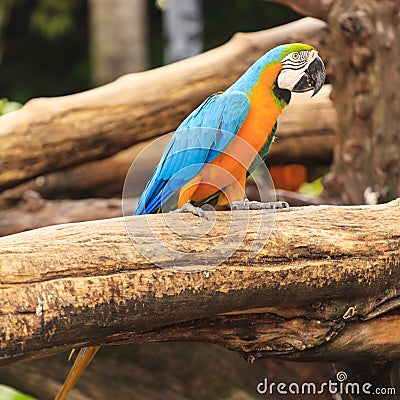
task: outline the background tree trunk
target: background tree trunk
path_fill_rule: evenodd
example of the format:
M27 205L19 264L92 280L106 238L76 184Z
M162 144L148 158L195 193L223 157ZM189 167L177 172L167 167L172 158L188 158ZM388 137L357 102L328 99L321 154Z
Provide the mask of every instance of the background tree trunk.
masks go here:
M89 3L91 43L91 57L93 78L93 82L97 85L107 83L124 74L145 70L147 66L147 9L146 0L90 0Z
M122 200L119 198L109 198L105 199L93 198L89 198L77 200L55 200L51 201L43 199L38 192L32 191L27 191L22 195L22 199L16 207L0 210L0 236L8 235L45 226L75 222L117 217L122 216ZM131 215L133 213L137 203L136 199L131 202Z
M163 13L163 23L164 31L167 40L164 59L166 63L176 62L195 55L201 53L203 46L202 36L203 32L202 0L166 0L166 6Z

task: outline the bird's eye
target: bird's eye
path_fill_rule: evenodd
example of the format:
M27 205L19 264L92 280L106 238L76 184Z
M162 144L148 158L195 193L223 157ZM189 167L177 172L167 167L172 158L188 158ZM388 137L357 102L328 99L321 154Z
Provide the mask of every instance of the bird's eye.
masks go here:
M292 54L293 61L294 60L298 60L299 56L299 53L296 52Z

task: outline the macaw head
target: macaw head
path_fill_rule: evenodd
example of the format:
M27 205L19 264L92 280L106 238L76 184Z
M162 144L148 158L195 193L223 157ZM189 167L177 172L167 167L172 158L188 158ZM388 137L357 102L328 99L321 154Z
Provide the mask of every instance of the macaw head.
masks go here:
M278 90L286 90L292 92L297 92L301 93L313 90L313 97L321 89L325 81L326 73L324 65L316 50L310 45L298 43L279 46L272 50L273 54L277 57L277 61L281 63L281 69L278 74L275 84Z
M316 49L309 45L301 43L293 43L277 46L268 52L254 63L239 80L232 85L228 90L239 90L249 93L254 93L257 88L269 90L276 100L276 104L279 109L283 109L290 101L292 92L302 92L313 91L313 96L321 90L325 80L326 74L324 65Z

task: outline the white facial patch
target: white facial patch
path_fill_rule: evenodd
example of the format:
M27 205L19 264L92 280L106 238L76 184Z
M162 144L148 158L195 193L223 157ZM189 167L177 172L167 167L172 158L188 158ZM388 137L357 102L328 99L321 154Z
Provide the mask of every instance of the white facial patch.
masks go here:
M278 77L278 84L279 88L288 90L292 91L294 87L300 79L312 61L318 56L318 52L314 50L307 51L307 50L297 52L293 52L287 55L282 61L282 69Z

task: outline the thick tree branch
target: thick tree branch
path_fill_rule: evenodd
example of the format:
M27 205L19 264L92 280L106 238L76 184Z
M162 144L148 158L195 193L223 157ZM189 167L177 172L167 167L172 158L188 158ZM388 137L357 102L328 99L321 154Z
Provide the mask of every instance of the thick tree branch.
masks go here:
M328 15L330 8L334 2L334 0L265 0L267 1L282 4L287 6L291 8L297 12L303 15L318 18L322 20L327 21Z
M206 236L194 238L190 233L179 237L169 226L182 220L189 224L198 224L198 219L190 215L164 214L128 218L127 224L135 236L136 247L143 243L149 255L163 258L162 242L181 252L190 252L191 261L225 237L229 228L234 226L236 237L249 225L238 251L217 267L196 272L186 273L156 267L135 249L127 235L123 219L106 220L49 227L6 237L0 239L0 323L3 328L0 346L0 361L3 365L17 360L46 356L73 347L91 344L109 344L171 340L197 340L219 344L241 353L249 360L273 355L302 360L337 360L364 357L382 359L400 357L400 312L398 295L400 288L399 220L400 216L400 199L384 205L348 207L323 206L298 208L276 214L273 230L264 247L255 258L250 258L248 251L254 244L253 240L260 227L260 217L269 214L253 212L236 214L233 226L230 212L217 213L217 222ZM178 264L177 259L166 262L169 266Z
M187 60L149 71L124 76L112 83L86 92L57 98L32 100L19 111L1 117L0 128L0 191L15 186L19 183L42 174L94 160L105 158L137 143L159 135L173 131L182 120L202 101L213 92L223 90L233 82L250 66L252 62L268 50L279 44L294 41L305 41L318 47L321 38L326 38L326 26L323 22L308 18L275 29L247 34L238 34L225 45Z

